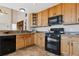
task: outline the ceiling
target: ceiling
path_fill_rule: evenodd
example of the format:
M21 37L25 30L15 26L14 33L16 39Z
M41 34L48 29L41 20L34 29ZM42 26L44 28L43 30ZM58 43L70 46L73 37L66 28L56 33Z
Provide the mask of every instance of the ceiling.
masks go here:
M26 14L28 11L29 13L32 12L32 13L39 12L40 11L48 8L58 4L59 3L0 3L1 6L4 6L9 8L14 9L18 11L19 11L20 8L24 8L26 11L25 10Z

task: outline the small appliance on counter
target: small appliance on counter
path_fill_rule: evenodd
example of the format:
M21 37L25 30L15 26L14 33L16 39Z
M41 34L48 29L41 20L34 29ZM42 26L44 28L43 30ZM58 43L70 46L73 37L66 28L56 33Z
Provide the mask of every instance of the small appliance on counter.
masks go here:
M51 28L49 32L50 33L46 33L45 40L45 49L48 51L53 53L57 55L60 55L61 51L60 50L60 46L61 34L65 33L64 32L64 28Z
M56 16L48 18L48 26L57 25L62 24L63 23L62 16L63 15L58 15L60 16Z

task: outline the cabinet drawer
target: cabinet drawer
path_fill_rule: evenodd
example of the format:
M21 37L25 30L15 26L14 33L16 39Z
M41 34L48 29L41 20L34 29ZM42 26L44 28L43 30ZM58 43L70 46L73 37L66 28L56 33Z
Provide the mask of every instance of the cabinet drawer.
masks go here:
M17 39L24 38L24 36L22 35L17 35L16 37Z

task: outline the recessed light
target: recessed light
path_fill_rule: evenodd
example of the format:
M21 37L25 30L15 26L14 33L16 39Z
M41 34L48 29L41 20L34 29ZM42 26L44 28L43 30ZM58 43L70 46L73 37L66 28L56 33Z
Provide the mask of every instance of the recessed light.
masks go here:
M18 9L22 12L25 12L25 9L23 8Z

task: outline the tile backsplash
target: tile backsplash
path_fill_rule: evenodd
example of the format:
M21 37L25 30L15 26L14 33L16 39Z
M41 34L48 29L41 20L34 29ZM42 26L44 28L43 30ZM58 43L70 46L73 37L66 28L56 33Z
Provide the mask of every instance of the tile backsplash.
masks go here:
M64 28L64 31L67 32L79 32L79 24L74 24L76 25L55 25L48 27L41 27L33 28L37 31L47 32L51 29L49 28Z
M11 30L12 29L11 26L12 28L11 24L4 24L0 23L0 30Z
M79 32L79 25L68 25L64 26L65 33L66 32Z

